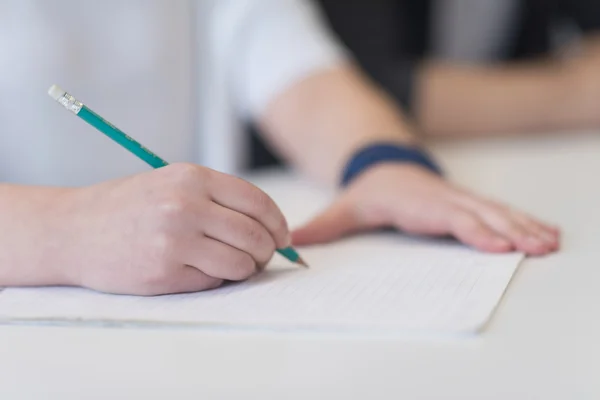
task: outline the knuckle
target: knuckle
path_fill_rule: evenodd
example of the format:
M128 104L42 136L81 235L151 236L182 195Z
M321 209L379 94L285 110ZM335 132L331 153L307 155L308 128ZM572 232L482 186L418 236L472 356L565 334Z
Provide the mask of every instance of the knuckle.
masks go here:
M221 222L225 228L228 233L234 232L239 233L242 235L247 236L248 229L247 224L244 223L243 218L234 214L228 214L223 216L219 217L222 218Z
M263 226L258 222L249 218L242 218L229 216L225 222L227 229L232 232L236 232L239 237L243 238L244 248L248 250L260 249L268 246L271 240L269 234Z
M245 228L243 232L245 239L247 242L247 247L252 255L253 255L256 261L261 262L267 261L272 255L275 250L275 243L266 229L257 222L251 221Z
M253 258L249 254L239 251L232 254L231 259L229 263L231 278L229 279L236 280L242 280L246 279L254 274L256 270L256 264Z
M248 194L248 198L253 208L257 214L262 215L272 213L276 208L274 203L272 199L264 192L257 188L253 188Z
M506 231L507 233L511 238L520 240L527 236L527 233L525 229L515 222L509 221L506 224Z
M198 176L202 171L202 167L191 163L177 163L170 166L170 171L176 176L183 178L194 178Z
M169 178L171 183L178 187L188 188L192 184L197 184L200 182L204 182L208 179L209 171L208 169L201 166L190 163L180 163L176 164L169 165L170 170L170 174Z
M513 218L513 212L508 208L502 205L498 204L488 204L483 206L482 210L484 214L491 218L497 219L499 220L504 219Z
M489 210L499 213L502 213L511 214L513 211L510 207L502 203L491 200L487 200L484 204Z
M454 221L455 229L465 232L473 232L477 231L481 228L481 224L479 220L473 215L466 212L456 212L454 217Z
M265 230L259 223L254 221L250 221L243 227L242 232L248 244L249 248L254 249L259 249L265 246L266 243L268 243L268 234Z
M184 196L172 195L158 203L157 208L157 212L159 217L167 221L170 221L183 215L188 207L189 202Z
M271 240L269 240L263 244L259 247L256 247L252 252L253 257L259 264L263 264L268 262L272 257L276 249L276 244Z
M250 219L246 220L233 222L231 228L236 230L244 240L244 248L256 261L261 263L269 260L275 251L276 246L274 240L266 229L258 222Z
M177 240L171 235L167 233L160 233L155 236L153 247L153 258L156 263L165 262L170 259L173 254L175 253Z

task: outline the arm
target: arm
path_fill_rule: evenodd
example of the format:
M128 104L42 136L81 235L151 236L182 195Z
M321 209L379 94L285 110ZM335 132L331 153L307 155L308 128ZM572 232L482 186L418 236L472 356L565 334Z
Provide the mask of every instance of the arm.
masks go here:
M554 130L594 128L600 126L600 79L598 75L600 64L600 39L591 35L582 40L581 51L565 59L533 63L486 67L455 66L432 63L422 66L417 74L414 102L415 117L420 128L428 134L437 136L460 135L477 135L495 133L516 133Z
M277 18L254 19L254 29L246 29L241 49L246 49L245 61L237 71L244 79L237 79L237 90L244 94L242 109L252 110L251 115L258 120L271 144L300 169L331 184L339 182L341 170L356 150L379 141L389 141L404 145L416 143L411 130L398 108L386 95L361 74L349 59L338 59L333 66L329 52L337 53L335 41L322 30L313 12L299 14L296 7L307 2L287 0L277 2ZM387 163L374 166L359 176L327 210L294 233L295 244L310 244L330 241L349 233L382 227L396 227L411 233L434 235L452 235L465 243L486 251L506 251L517 249L532 254L544 254L558 247L558 231L529 217L460 189L423 168L412 165ZM286 59L283 64L279 59L292 43L300 54L320 54L320 57L303 57L292 53L293 65ZM285 85L275 85L270 76L286 76ZM322 47L324 42L331 44L321 53L310 49ZM272 38L277 38L283 47L273 46ZM274 26L268 21L279 21ZM246 101L259 98L264 101ZM259 49L258 55L251 49Z
M271 145L289 161L314 177L332 183L338 182L342 168L352 153L363 145L380 140L411 143L416 140L396 106L384 92L369 82L353 64L351 57L324 26L321 16L310 0L247 0L246 19L237 26L238 38L230 52L236 56L230 63L236 66L232 71L232 90L236 95L238 109L248 117L256 120ZM238 7L234 0L230 6L232 10Z
M412 106L416 122L425 133L436 136L463 135L483 135L493 133L515 133L552 130L593 128L600 125L599 111L600 91L597 72L600 65L597 50L593 50L593 40L585 40L587 50L583 57L567 60L556 60L550 59L526 63L515 63L492 66L471 66L446 64L433 61L424 63L409 70L397 68L392 59L382 63L376 73L379 80L397 96L407 91L407 85L398 85L399 77L412 80ZM561 0L556 3L560 14L573 19L587 39L591 38L600 29L600 2L583 0Z
M266 136L275 147L290 161L312 176L333 184L339 183L340 173L348 160L355 151L363 146L380 141L413 144L416 140L405 119L394 104L383 92L366 80L364 76L354 67L348 64L333 70L324 71L304 80L277 98L267 109L260 121Z
M1 246L0 255L0 286L55 284L66 284L65 278L59 266L50 262L49 256L54 250L57 231L53 229L60 218L56 213L48 213L47 209L54 209L61 196L68 190L64 189L0 184L0 242Z
M564 67L550 63L524 66L474 67L446 65L433 63L423 66L417 75L416 91L413 104L416 119L421 129L429 135L443 136L454 135L470 135L494 133L507 133L589 127L592 116L586 115L579 105L567 78Z
M290 240L285 219L275 204L267 195L243 180L195 165L173 164L166 167L121 179L80 188L52 188L0 184L0 286L70 285L81 286L112 293L150 295L196 291L217 287L225 280L243 280L254 274L270 260L276 248L288 247Z
M393 226L410 233L438 236L451 235L465 243L485 251L500 252L515 249L531 254L543 254L558 247L558 231L532 218L454 186L420 167L397 164L384 164L372 168L355 181L328 210L295 232L294 237L297 245L330 241L350 233L375 228ZM407 144L415 142L408 126L393 103L351 67L319 73L298 83L276 98L268 108L262 120L268 138L290 160L307 172L333 183L339 180L340 171L351 155L360 147L383 140Z
M594 127L600 124L596 107L600 94L591 94L588 86L595 84L597 74L582 72L575 64L549 60L543 62L483 67L441 63L433 61L420 65L410 50L419 37L419 29L408 30L403 28L415 24L427 25L424 16L414 10L388 2L375 5L366 2L342 6L340 2L322 0L335 28L356 54L362 66L391 94L410 110L419 128L426 133L439 136L458 135L476 135ZM586 35L600 28L600 2L583 0L563 0L556 2L562 15L571 17ZM369 18L367 31L356 28L366 14Z

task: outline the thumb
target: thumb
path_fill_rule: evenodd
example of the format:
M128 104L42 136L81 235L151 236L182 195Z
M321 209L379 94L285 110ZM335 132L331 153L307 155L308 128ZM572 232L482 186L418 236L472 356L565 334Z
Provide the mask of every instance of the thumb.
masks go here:
M359 223L355 214L347 203L338 201L323 212L301 227L292 232L292 244L300 246L330 242L359 229Z

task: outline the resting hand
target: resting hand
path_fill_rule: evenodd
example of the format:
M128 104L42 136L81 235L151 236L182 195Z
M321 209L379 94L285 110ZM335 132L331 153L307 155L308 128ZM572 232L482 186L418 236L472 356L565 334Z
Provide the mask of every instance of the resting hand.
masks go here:
M507 252L515 250L532 255L543 255L557 250L559 246L559 230L526 215L477 196L458 188L420 167L409 165L383 164L364 171L329 208L293 233L293 243L300 246L328 242L349 234L384 227L394 227L412 234L439 236L451 235L466 244L480 250L490 252Z

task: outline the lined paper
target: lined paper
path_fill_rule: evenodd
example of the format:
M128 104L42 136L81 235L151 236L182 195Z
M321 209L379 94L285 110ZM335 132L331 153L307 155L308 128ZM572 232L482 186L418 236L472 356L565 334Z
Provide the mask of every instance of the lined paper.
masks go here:
M256 327L272 329L365 330L470 333L478 332L490 319L523 256L519 254L484 254L453 243L414 239L396 234L387 233L347 239L335 244L302 250L303 257L311 264L311 269L303 269L289 264L280 257L275 258L265 272L243 283L230 284L218 289L199 293L150 297L112 295L74 288L9 288L0 293L0 319L4 321L120 322L125 323L183 324L207 327Z

